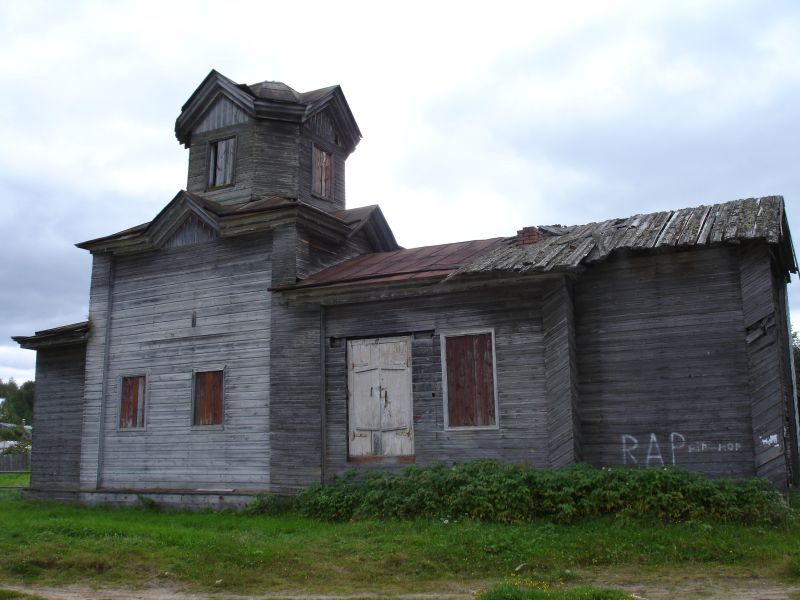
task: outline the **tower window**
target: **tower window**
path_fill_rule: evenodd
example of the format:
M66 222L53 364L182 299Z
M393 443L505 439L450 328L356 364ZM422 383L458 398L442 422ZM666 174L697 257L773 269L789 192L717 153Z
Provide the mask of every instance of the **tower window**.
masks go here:
M313 145L312 156L313 167L312 176L312 194L326 199L332 198L332 155Z
M233 184L234 165L235 157L235 138L231 137L223 140L214 141L209 144L209 151L207 189L217 188Z

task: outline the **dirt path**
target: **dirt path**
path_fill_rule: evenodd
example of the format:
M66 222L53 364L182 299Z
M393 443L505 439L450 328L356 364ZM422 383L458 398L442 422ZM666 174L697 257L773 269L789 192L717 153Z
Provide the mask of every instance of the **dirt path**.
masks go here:
M282 600L362 600L382 598L392 598L400 600L465 600L473 598L474 589L458 592L407 594L393 594L361 592L351 595L341 595L309 594L301 592L291 592L242 595L223 593L197 593L183 592L168 588L150 588L135 590L122 588L96 589L76 585L60 587L28 587L0 584L0 589L17 591L37 595L48 600ZM688 599L719 600L800 600L800 586L780 583L772 580L727 578L701 578L693 581L632 583L605 579L591 582L599 586L620 588L643 600Z

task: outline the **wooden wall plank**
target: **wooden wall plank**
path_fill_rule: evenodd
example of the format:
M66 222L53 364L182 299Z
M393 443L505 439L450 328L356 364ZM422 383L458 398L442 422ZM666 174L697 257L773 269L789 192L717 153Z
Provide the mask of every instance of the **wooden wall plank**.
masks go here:
M491 458L513 462L525 462L542 467L549 465L544 355L540 285L525 287L506 287L501 294L476 291L330 307L326 308L326 440L327 452L326 473L330 476L342 473L351 468L400 468L400 465L351 463L347 459L347 405L345 339L414 334L412 345L412 377L415 462L420 465L439 460L448 463L463 462L479 458ZM466 430L444 430L440 333L494 329L499 414L497 429Z
M564 278L553 283L546 288L543 299L543 326L545 337L545 360L548 409L548 449L550 466L556 468L572 464L581 460L581 441L580 408L578 395L577 358L575 341L574 310L571 281Z
M117 262L109 361L109 382L106 401L105 434L101 482L104 489L191 489L220 488L259 491L269 487L269 387L270 333L271 235L259 234L119 258ZM193 372L225 370L225 374L221 424L206 426L193 427ZM147 404L144 429L118 429L121 375L135 373L146 374Z
M715 475L754 476L747 352L745 348L738 258L736 248L722 248L644 256L619 256L592 267L578 280L575 290L576 337L582 437L582 459L597 466L627 465L674 465Z
M755 472L758 476L767 478L780 488L786 489L792 480L792 458L796 465L797 429L789 356L788 325L786 318L785 306L781 304L781 292L785 290L785 284L774 276L768 247L761 243L749 243L741 246L739 254L741 290L743 302L743 322L749 343L746 343L751 401L751 415Z
M78 489L80 481L81 436L83 423L84 381L86 361L86 344L79 344L62 348L42 349L37 352L36 378L31 459L31 487L42 490L49 489Z

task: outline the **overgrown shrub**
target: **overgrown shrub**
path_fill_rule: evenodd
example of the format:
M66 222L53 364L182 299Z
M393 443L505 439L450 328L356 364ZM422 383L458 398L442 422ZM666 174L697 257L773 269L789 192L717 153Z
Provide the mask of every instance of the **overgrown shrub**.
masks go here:
M295 498L291 496L271 494L259 495L244 508L244 513L253 515L260 514L275 516L285 515L294 509L294 502Z
M427 467L410 466L398 474L374 471L364 474L350 473L323 486L315 485L303 490L291 501L272 496L259 500L262 509L252 508L256 512L295 511L304 516L326 520L431 518L436 519L470 519L495 522L512 523L547 518L563 523L605 514L616 514L632 517L654 517L667 522L706 519L752 523L770 522L787 515L789 510L780 493L768 482L760 480L709 479L702 475L678 469L631 469L625 468L599 469L580 464L561 470L542 470L485 460L450 467L437 463Z

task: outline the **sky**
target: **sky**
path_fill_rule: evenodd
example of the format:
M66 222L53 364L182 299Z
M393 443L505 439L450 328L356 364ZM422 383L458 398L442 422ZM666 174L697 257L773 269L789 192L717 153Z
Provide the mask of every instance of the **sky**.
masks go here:
M202 2L123 2L0 0L0 167L0 379L32 380L36 353L19 349L10 337L87 319L91 255L73 245L148 221L185 186L188 152L174 139L174 122L182 105L212 68L242 84L277 79L302 92L340 83L364 137L347 164L348 207L378 204L404 247L512 235L524 225L575 224L777 193L785 197L790 226L800 225L800 3L789 1L433 2ZM793 322L800 325L800 286L796 278L789 287Z

